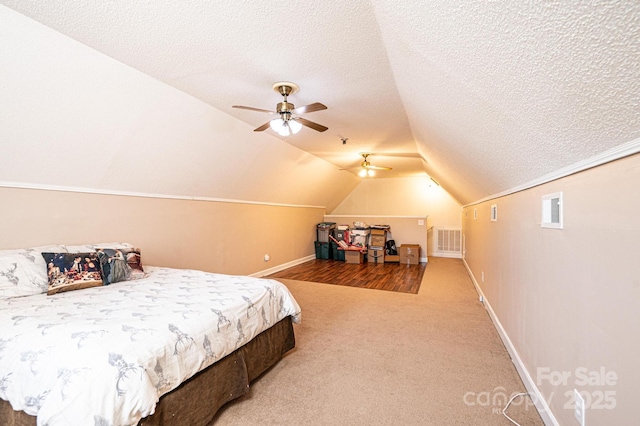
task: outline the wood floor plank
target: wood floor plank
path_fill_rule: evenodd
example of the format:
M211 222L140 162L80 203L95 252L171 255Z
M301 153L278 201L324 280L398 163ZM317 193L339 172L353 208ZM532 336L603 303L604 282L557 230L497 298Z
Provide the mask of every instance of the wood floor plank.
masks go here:
M270 275L265 278L278 278L299 280L380 290L417 294L419 290L422 278L428 263L421 263L417 265L410 265L395 263L375 263L349 264L343 261L315 259Z

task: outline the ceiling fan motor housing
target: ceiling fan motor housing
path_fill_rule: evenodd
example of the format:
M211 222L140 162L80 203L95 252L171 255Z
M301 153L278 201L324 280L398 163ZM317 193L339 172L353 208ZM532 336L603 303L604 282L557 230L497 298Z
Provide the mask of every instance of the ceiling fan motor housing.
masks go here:
M278 103L276 108L278 113L288 113L295 108L294 104L287 102L282 102Z

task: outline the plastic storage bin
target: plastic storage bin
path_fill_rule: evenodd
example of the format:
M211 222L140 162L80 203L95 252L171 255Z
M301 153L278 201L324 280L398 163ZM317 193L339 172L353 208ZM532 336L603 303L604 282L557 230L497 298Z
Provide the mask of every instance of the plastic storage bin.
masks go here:
M364 230L360 229L349 229L349 235L351 240L351 244L356 246L363 247L367 247L370 231L369 229Z
M315 241L315 245L316 259L330 260L331 256L331 247L330 243L326 242Z
M339 241L343 241L350 242L349 237L349 225L345 224L338 224L335 229L334 234L335 238Z
M317 242L324 242L329 243L330 241L329 235L334 236L334 232L336 227L336 222L322 222L317 225Z
M343 250L338 250L338 245L334 242L332 240L331 244L332 256L332 260L345 261L345 251Z

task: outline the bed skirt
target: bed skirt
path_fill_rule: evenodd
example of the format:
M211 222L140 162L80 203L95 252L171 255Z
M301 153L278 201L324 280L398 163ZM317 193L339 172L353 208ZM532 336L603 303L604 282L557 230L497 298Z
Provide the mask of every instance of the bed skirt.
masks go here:
M177 388L161 397L154 414L140 420L139 426L166 426L178 424L207 425L213 420L217 411L226 403L247 393L251 382L280 360L284 354L296 346L291 317L287 317L264 331L248 343L186 381ZM21 411L14 411L8 401L0 400L0 426L36 426L36 418Z

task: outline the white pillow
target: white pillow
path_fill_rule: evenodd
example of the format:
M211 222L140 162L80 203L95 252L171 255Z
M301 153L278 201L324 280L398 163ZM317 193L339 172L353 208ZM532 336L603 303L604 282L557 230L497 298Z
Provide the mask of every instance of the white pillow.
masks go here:
M72 246L66 246L66 251L69 253L79 253L96 252L95 248L97 247L113 249L124 248L133 248L134 246L128 243L113 242L111 243L106 243L92 244Z
M14 250L0 250L0 299L38 294L46 292L48 287L47 269L45 261L41 254L43 252L66 252L63 246L57 245Z
M65 252L66 250L65 245L49 245L47 246L43 246L28 248L0 250L0 256L11 254L23 254L28 257L30 253L34 252L38 254L45 252Z

